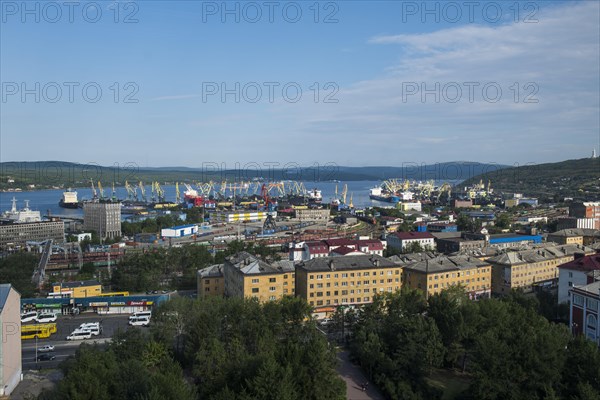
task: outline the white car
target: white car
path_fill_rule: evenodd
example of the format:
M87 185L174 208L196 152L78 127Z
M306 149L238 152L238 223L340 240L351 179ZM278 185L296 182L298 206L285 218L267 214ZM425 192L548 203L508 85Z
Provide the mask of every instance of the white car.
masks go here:
M36 322L41 323L45 323L54 322L58 319L57 318L56 314L39 314L36 319Z
M134 326L148 326L150 322L150 319L147 317L133 317L135 318L130 318L129 323L128 321L129 325Z
M46 345L39 348L38 347L38 352L50 352L55 350L55 347L52 345Z
M21 314L21 321L22 323L31 322L36 320L38 316L37 312L33 311L32 312L28 312Z
M78 340L91 339L92 335L90 332L79 331L75 331L70 335L66 337L66 340Z

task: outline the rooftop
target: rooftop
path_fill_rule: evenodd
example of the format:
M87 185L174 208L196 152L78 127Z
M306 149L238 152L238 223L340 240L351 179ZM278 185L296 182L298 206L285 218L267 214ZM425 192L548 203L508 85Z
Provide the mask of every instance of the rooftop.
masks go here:
M435 237L429 232L396 232L392 234L402 240L421 239L432 239Z
M574 260L566 263L559 266L559 268L564 269L582 271L584 272L600 270L600 254L596 253L591 255L586 256L574 259Z
M598 297L600 296L600 281L596 281L596 282L591 283L584 286L576 287L570 290L576 291L585 292L594 295Z
M223 264L215 264L208 267L201 269L197 272L198 276L202 278L217 277L223 277Z
M298 267L309 272L354 270L384 268L390 268L398 265L387 259L377 255L349 255L351 256L339 257L329 257L317 258L307 261L299 263Z
M438 256L434 258L413 262L404 266L405 270L410 270L429 273L437 273L447 271L464 270L482 267L489 266L489 263L484 262L475 257L459 255L457 256Z
M2 311L5 305L11 290L12 286L9 282L4 284L0 284L0 312ZM14 287L13 290L15 290Z
M60 286L63 288L73 288L89 286L97 286L101 285L99 281L95 280L87 280L85 281L63 282L58 282L53 284L53 286Z
M294 272L293 264L289 261L281 261L271 264L270 264L247 252L243 251L227 258L226 263L245 275L277 274L287 272Z
M555 259L561 257L568 256L572 256L576 253L590 253L594 252L591 248L574 244L568 244L564 245L548 246L524 250L503 252L487 260L491 263L508 266L528 263L532 263Z

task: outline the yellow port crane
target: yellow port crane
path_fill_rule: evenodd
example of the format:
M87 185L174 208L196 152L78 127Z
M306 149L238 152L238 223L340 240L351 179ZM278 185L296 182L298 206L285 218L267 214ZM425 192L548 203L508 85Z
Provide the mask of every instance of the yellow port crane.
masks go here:
M178 182L175 183L176 197L176 203L179 204L181 203L180 191Z
M131 200L137 200L137 191L127 182L129 181L125 181L125 188L128 194L128 199Z
M100 199L104 199L105 197L103 188L100 181L99 180L97 184L100 196Z
M146 194L144 185L142 181L140 181L138 187L139 187L142 201L147 202Z

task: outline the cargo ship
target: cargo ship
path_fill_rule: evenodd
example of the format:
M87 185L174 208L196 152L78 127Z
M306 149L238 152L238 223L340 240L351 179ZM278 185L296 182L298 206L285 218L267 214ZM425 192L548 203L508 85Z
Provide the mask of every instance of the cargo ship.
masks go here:
M59 206L63 208L76 209L80 207L77 196L77 192L70 189L67 189L67 191L63 192L63 196L60 200L59 202Z
M396 203L400 202L400 197L393 193L385 190L380 187L377 187L370 189L370 196L369 194L370 199L383 202Z
M315 188L314 189L308 192L308 200L313 203L321 203L322 201L322 191Z

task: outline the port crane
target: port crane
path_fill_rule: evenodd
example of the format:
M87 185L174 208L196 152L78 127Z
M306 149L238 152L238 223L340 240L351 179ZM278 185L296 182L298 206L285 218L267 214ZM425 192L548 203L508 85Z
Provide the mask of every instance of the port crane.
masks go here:
M98 197L97 191L96 190L94 186L94 183L92 179L90 179L92 193L93 199L97 199Z
M104 199L105 197L104 191L100 181L98 181L97 184L100 197L100 199Z
M126 180L125 182L125 188L128 194L128 199L131 200L138 200L138 198L136 189L131 186Z
M138 187L139 187L142 201L147 202L146 194L145 189L145 188L142 181L140 181Z
M180 191L178 182L175 183L176 199L176 203L179 204L181 203Z

